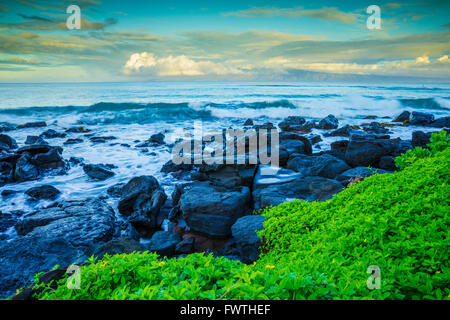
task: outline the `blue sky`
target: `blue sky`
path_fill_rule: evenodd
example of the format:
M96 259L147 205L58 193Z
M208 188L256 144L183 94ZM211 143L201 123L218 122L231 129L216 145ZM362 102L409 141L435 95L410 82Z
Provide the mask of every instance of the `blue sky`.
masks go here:
M450 38L448 13L450 8L450 2L437 0L385 1L235 1L103 1L99 0L63 1L16 0L0 3L0 82L174 80L297 80L302 71L346 75L354 74L423 77L448 80L450 73ZM64 24L67 18L66 7L76 3L81 9L81 30L68 30ZM381 10L381 30L369 30L366 25L368 5L378 5Z

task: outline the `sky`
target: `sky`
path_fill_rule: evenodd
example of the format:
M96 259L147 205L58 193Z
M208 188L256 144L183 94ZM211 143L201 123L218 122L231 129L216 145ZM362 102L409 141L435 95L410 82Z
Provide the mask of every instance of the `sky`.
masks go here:
M229 80L284 81L343 79L355 79L355 75L393 79L403 77L450 82L450 0L367 1L285 1L281 0L263 1L228 1L167 0L163 1L51 0L0 0L0 82L75 82L98 81L225 81ZM71 14L66 12L68 6L74 4L81 8L81 30L69 30L65 22ZM381 29L369 29L366 24L370 16L366 9L373 4L380 8Z

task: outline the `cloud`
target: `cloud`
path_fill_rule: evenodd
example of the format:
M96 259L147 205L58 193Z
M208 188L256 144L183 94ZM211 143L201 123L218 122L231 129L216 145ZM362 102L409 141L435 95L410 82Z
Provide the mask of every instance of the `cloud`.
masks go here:
M448 56L449 55L445 55L437 59L438 61L442 63L446 63L450 62L450 60Z
M228 67L223 64L209 61L195 61L184 55L174 56L170 56L159 58L152 53L149 52L133 53L126 63L123 69L124 73L129 75L138 73L153 74L160 76L199 76L215 74L216 75L235 74L243 72L240 70Z
M424 56L417 57L415 60L415 63L418 64L430 64L430 61L428 56L424 55Z
M335 21L347 24L352 24L356 22L357 18L355 14L351 13L347 13L340 10L334 7L325 7L320 9L308 10L301 7L291 8L266 8L259 7L251 9L225 13L222 15L227 16L233 16L242 18L261 17L286 17L290 18L307 17Z
M34 65L39 64L39 62L34 60L28 60L16 57L12 57L14 58L2 59L0 59L0 64L6 64L23 65Z

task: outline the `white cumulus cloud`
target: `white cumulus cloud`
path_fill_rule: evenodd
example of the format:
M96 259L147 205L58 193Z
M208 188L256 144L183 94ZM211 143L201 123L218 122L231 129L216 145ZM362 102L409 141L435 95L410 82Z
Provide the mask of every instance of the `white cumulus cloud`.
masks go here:
M214 75L237 74L243 72L240 70L221 63L217 63L210 61L196 61L184 55L162 57L158 57L150 52L133 53L124 66L123 70L125 74L145 73L154 74L161 76L191 76Z

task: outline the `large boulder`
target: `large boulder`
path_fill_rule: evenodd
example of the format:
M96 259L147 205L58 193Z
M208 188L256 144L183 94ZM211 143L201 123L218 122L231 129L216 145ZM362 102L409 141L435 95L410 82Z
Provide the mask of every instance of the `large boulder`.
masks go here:
M428 126L438 128L450 128L450 116L446 116L448 117L442 117L435 120L428 125Z
M278 124L279 128L283 131L298 131L302 129L302 127L306 122L305 118L298 116L290 116L288 117Z
M258 210L271 205L275 206L281 203L298 199L302 200L311 201L319 200L320 201L330 199L332 195L342 190L343 186L337 181L321 177L306 177L299 173L292 170L268 166L260 166L254 180L253 191L254 209Z
M324 133L325 136L329 136L334 137L338 136L343 137L349 137L352 132L352 129L350 125L346 125L342 127L328 133Z
M38 168L31 162L31 158L29 154L25 153L21 155L21 157L17 160L16 165L16 167L14 173L14 180L18 182L37 180L40 176Z
M111 256L113 255L126 253L127 254L134 252L141 252L146 251L146 248L136 240L123 238L115 239L109 241L105 243L102 243L93 247L89 255L93 255L100 259L106 254Z
M139 176L131 179L126 185L121 188L121 195L118 206L118 209L121 214L127 217L129 221L137 231L143 235L146 235L152 232L157 226L157 217L160 211L161 206L165 203L167 196L155 177L151 176Z
M289 156L293 154L312 154L312 145L310 140L306 137L298 133L292 132L281 132L279 136L279 143L280 149L286 150Z
M405 121L409 121L411 113L408 111L403 111L403 112L394 118L395 119L391 121L394 122L400 122L405 123Z
M426 113L419 112L413 111L410 117L410 124L415 125L420 125L425 126L431 124L434 120L434 115Z
M388 155L393 155L397 152L399 145L399 141L389 139L389 136L353 133L350 139L345 155L345 159L347 163L354 167L361 166L373 166L377 167L381 157Z
M25 191L25 194L29 196L31 199L35 201L44 199L47 200L55 200L61 193L58 189L50 185L41 185L43 186L33 187Z
M317 126L318 129L327 129L325 130L333 129L337 129L339 124L338 119L333 115L331 114L326 117L320 120Z
M38 144L39 145L44 145L49 144L40 136L27 136L25 143L25 144L30 145Z
M297 172L298 172L304 176L319 176L331 179L335 178L338 174L351 168L346 164L346 162L340 159L328 154L325 154L317 156L297 155L289 160L286 167Z
M11 137L7 135L3 134L0 134L0 150L4 150L9 151L10 149L14 149L17 148L17 144L15 140Z
M176 233L165 231L156 231L152 237L148 245L148 250L158 253L160 256L164 257L164 256L168 257L172 256L175 252L176 247L182 240L180 235Z
M44 131L44 132L40 134L40 137L47 139L62 138L66 137L68 135L65 133L59 133L56 131L52 129L48 129L50 130Z
M86 174L87 175L92 179L101 181L105 180L114 176L115 174L114 172L110 170L110 168L102 164L89 164L83 166L83 169Z
M430 140L431 136L431 132L426 133L422 131L414 131L412 134L412 147L421 147L426 148L429 143L430 145L431 141Z
M100 199L86 199L86 200L62 202L57 206L40 210L26 216L15 225L19 237L9 242L0 242L0 294L4 297L8 296L16 289L28 285L35 274L52 269L57 264L67 266L75 262L80 263L87 259L87 254L94 246L112 239L115 229L115 219L114 212L110 206Z
M259 256L260 252L261 240L257 234L257 232L263 229L263 224L265 217L261 215L250 215L239 218L236 222L232 227L232 234L238 254L244 262L249 263L257 260Z
M179 201L184 220L191 230L205 234L214 237L228 237L231 233L231 227L238 218L250 212L250 201L251 199L249 187L240 187L233 189L229 189L222 187L214 186L209 183L198 183L185 190Z

